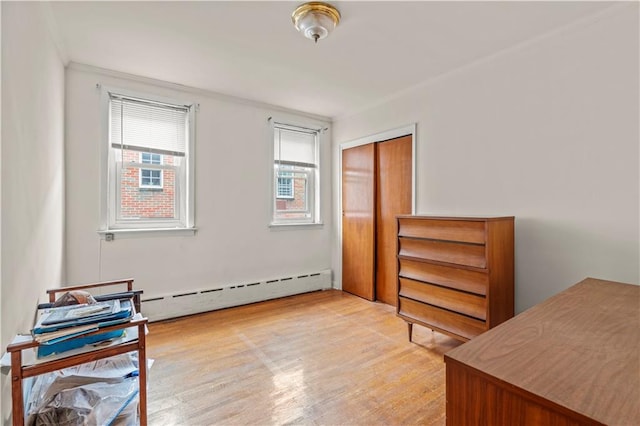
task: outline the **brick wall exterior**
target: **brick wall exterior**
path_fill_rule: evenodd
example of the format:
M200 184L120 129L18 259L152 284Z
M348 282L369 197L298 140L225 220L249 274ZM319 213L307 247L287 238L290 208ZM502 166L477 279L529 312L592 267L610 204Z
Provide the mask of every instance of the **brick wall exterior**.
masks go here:
M121 196L121 215L122 219L144 218L173 219L175 214L175 170L162 170L162 188L140 188L140 169L136 167L126 167L127 163L132 162L140 162L140 153L136 151L123 150L123 164L120 190ZM163 155L163 165L174 164L174 157L169 155Z
M284 218L300 217L300 213L286 213L286 211L302 211L306 208L305 199L305 179L298 179L294 178L294 199L282 198L278 198L276 201L276 209L280 212L276 213L279 217Z

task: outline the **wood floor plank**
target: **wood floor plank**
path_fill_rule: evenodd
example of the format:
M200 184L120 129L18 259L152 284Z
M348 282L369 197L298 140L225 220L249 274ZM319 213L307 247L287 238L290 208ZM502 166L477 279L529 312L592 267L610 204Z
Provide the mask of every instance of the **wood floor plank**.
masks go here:
M155 362L149 376L148 413L149 425L277 425L292 424L315 425L443 425L445 421L445 384L443 354L462 343L421 327L414 327L413 344L408 341L406 324L395 315L395 307L371 302L337 290L327 290L150 324L147 353Z

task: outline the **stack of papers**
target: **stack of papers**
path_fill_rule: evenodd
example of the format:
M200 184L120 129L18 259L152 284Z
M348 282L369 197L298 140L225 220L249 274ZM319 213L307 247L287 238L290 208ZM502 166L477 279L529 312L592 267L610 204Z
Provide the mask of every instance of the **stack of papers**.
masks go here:
M84 337L81 336L105 327L127 322L131 319L134 312L131 300L110 300L96 304L84 305L74 305L47 309L42 311L36 324L32 331L33 338L41 344L37 351L39 357L72 349L123 335L121 330Z

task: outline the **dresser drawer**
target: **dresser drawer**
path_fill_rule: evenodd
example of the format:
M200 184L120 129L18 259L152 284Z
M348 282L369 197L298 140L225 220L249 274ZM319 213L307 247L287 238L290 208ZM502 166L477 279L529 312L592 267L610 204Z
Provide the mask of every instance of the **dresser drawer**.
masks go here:
M486 268L485 246L481 245L457 243L431 240L426 240L400 237L399 240L399 255L456 264L476 267L481 268Z
M452 312L409 299L403 297L399 297L398 313L402 316L406 317L410 322L413 319L422 323L456 334L465 338L470 339L484 332L487 328L485 322Z
M404 278L399 278L399 295L408 298L453 311L482 320L486 320L486 301L485 297L420 282Z
M400 267L399 272L399 276L452 288L481 295L486 295L489 279L487 273L434 264L406 259L400 259L399 262Z
M431 219L399 218L399 236L422 238L451 241L455 241L481 244L485 243L485 221L463 221L453 220Z

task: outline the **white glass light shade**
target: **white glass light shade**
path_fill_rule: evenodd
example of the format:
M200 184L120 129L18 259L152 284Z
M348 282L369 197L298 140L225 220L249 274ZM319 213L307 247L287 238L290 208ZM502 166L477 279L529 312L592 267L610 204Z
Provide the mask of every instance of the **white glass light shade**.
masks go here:
M335 25L333 21L325 15L314 12L310 12L300 19L297 26L298 31L302 32L305 37L316 40L325 38L335 27Z
M309 2L298 7L292 14L292 20L297 30L301 32L306 37L315 41L325 38L336 26L340 19L340 14L334 7L328 4L320 2Z

